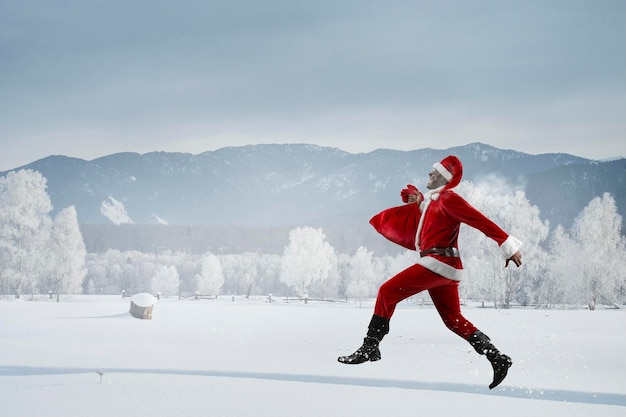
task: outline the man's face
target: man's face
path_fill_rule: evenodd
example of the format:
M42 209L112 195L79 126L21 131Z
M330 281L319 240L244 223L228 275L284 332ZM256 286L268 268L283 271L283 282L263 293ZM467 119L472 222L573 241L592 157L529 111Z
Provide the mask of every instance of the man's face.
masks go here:
M430 190L436 189L444 185L448 182L437 170L433 169L428 175L429 175L429 180L427 184L427 188Z

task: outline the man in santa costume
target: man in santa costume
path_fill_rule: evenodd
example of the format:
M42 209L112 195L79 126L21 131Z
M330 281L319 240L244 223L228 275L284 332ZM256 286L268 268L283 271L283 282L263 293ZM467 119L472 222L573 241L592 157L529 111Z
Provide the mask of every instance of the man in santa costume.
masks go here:
M486 356L492 366L494 374L489 389L493 388L502 382L512 364L511 359L498 351L489 338L464 317L461 312L458 290L463 268L458 249L458 237L460 225L464 223L479 230L497 243L502 251L506 268L511 260L519 267L521 263L521 242L504 231L453 191L462 179L462 163L456 156L449 156L434 165L427 186L429 190L424 196L413 186L409 185L401 194L406 205L386 210L374 217L370 222L385 237L405 247L419 251L420 257L416 263L388 280L380 287L372 316L364 342L352 355L339 357L338 361L345 364L358 364L382 359L378 344L389 331L389 323L398 302L427 289L445 325L452 331L470 343L477 353Z

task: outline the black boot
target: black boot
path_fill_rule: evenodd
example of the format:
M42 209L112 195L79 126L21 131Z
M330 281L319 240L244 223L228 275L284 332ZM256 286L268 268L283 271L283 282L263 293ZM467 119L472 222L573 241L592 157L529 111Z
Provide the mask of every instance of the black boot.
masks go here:
M503 381L507 375L509 369L512 365L512 361L510 357L499 352L491 342L489 337L480 331L477 331L468 338L468 342L473 346L476 352L487 357L492 366L494 375L492 383L489 385L489 389L493 389Z
M389 320L380 316L373 315L369 325L367 334L361 347L353 354L339 357L338 361L345 364L358 364L370 361L377 361L381 359L381 354L379 348L379 343L389 331Z

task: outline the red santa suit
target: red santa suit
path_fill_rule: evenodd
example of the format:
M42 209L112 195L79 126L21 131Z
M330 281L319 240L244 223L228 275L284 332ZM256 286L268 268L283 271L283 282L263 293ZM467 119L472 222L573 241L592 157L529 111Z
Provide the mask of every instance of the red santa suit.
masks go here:
M447 327L460 336L466 339L478 329L461 315L458 286L462 276L463 267L458 252L458 238L461 222L479 230L492 239L500 246L505 259L509 258L521 248L521 242L508 234L452 190L460 182L462 175L462 166L457 157L449 156L433 167L449 181L445 186L427 193L419 206L411 204L386 210L374 217L370 222L379 232L389 239L405 247L418 250L422 255L415 264L391 278L380 287L375 306L374 314L390 319L398 302L427 289L439 313ZM409 190L403 190L404 194Z

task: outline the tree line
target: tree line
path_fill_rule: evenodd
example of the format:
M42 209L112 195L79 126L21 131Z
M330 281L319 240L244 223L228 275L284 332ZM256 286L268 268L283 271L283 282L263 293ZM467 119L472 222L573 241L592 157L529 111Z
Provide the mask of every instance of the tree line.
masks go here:
M291 230L282 254L267 254L256 252L220 254L164 250L149 252L110 249L103 253L86 253L74 207L65 208L53 219L49 217L52 207L46 190L46 180L36 171L20 170L0 179L0 294L18 296L25 294L111 294L149 292L165 296L206 295L268 295L333 300L340 299L358 302L375 296L377 288L388 278L415 262L417 254L411 250L392 255L377 256L364 245L349 253L340 253L329 244L322 228L298 227ZM621 219L612 196L608 193L590 201L569 230L559 226L553 228L541 218L538 208L530 204L523 191L511 189L508 184L491 177L488 183L463 182L456 191L508 232L522 240L524 265L519 268L504 268L504 261L495 243L469 227L462 226L459 243L465 270L461 288L462 299L481 300L499 308L517 304L547 307L587 305L591 310L598 304L621 306L626 300L626 242L620 231Z

